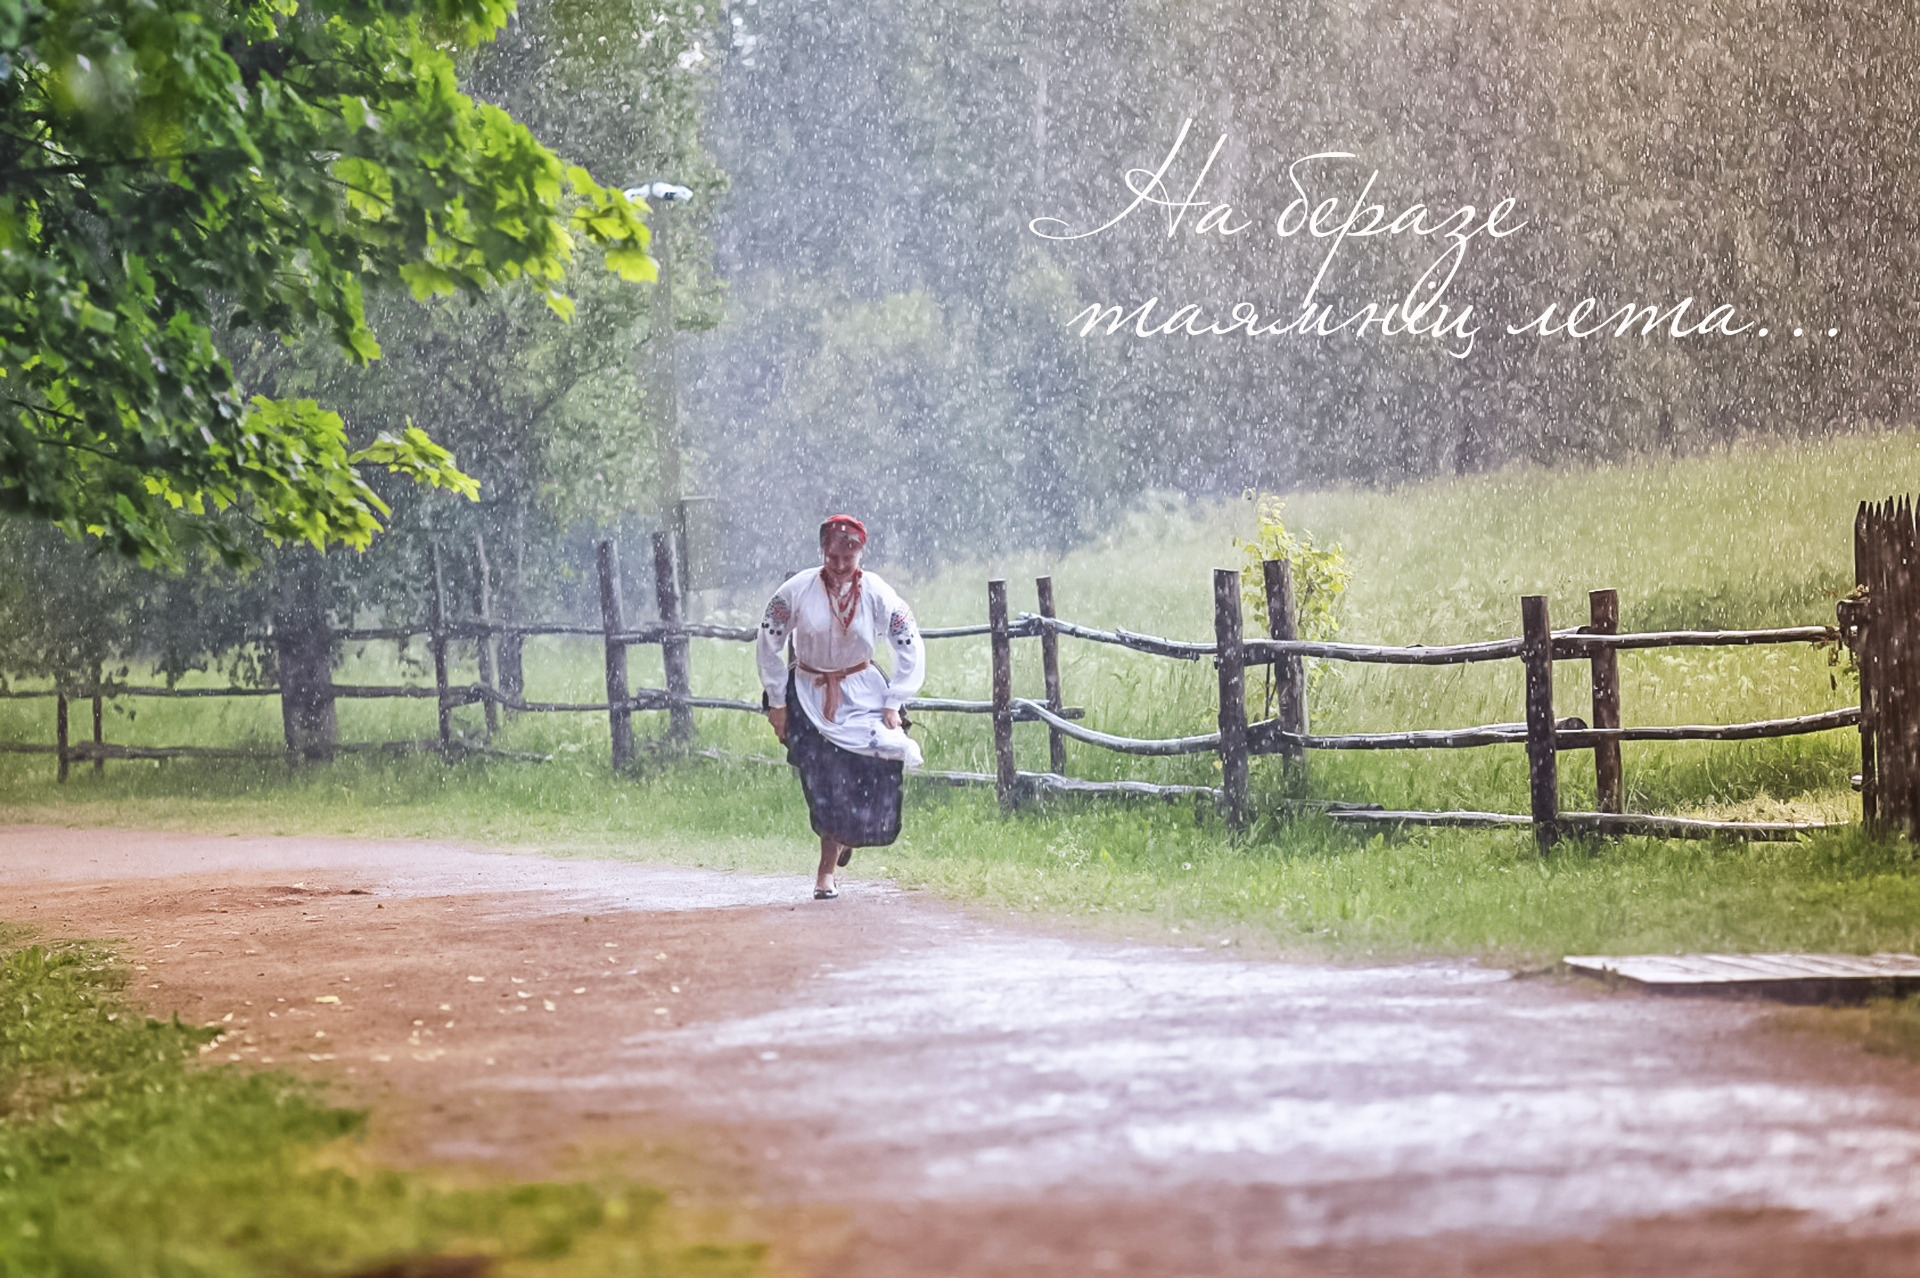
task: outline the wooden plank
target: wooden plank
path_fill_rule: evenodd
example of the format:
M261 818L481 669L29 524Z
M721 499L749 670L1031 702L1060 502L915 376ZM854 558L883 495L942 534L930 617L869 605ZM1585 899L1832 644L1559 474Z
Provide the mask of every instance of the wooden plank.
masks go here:
M1386 824L1431 827L1489 828L1494 827L1527 827L1533 824L1528 815L1465 810L1444 812L1412 810L1370 809L1345 809L1327 812L1329 818L1342 824Z
M1817 643L1833 639L1833 629L1824 625L1754 630L1631 632L1611 635L1572 633L1557 635L1554 642L1556 656L1562 659L1583 658L1600 649L1627 650L1699 646L1748 646L1797 643Z
M1620 691L1617 649L1598 649L1590 657L1592 726L1601 729L1616 729L1621 726ZM1620 741L1615 740L1595 740L1596 807L1602 812L1619 813L1624 811L1623 765ZM1613 634L1618 632L1619 608L1617 591L1609 588L1589 592L1590 616L1589 627L1594 633Z
M1194 661L1216 653L1215 645L1170 640L1154 636L1138 634L1121 629L1106 631L1062 620L1035 619L1040 628L1093 642L1123 647L1165 657Z
M1920 839L1920 635L1914 634L1914 619L1920 612L1920 565L1913 561L1920 555L1920 537L1914 536L1914 507L1912 497L1902 496L1893 513L1893 540L1889 565L1893 579L1893 609L1887 619L1887 637L1900 655L1892 664L1900 699L1889 723L1883 723L1881 736L1899 738L1899 773L1893 794L1895 827L1910 839Z
M1565 829L1612 836L1675 839L1733 838L1746 841L1777 842L1795 841L1812 834L1850 828L1848 822L1730 821L1664 815L1563 812L1558 819Z
M1880 683L1876 691L1877 720L1882 731L1875 738L1880 774L1879 829L1883 832L1896 828L1901 804L1899 793L1905 773L1902 756L1905 743L1897 728L1904 701L1900 638L1898 586L1892 565L1897 553L1895 545L1895 504L1891 499L1877 507L1875 523L1875 576L1871 600L1872 614L1871 629L1875 632Z
M947 627L921 629L922 640L935 639L989 636L992 632L991 625L978 624Z
M1564 966L1578 974L1631 985L1654 994L1761 998L1798 1003L1856 1002L1920 991L1920 958L1910 954L1843 955L1798 953L1710 954L1679 955L1566 956Z
M1296 653L1277 658L1272 667L1277 695L1277 716L1280 732L1305 736L1308 731L1304 659ZM1281 641L1298 639L1297 610L1289 560L1263 560L1263 583L1267 608L1269 639ZM1284 743L1278 752L1291 763L1297 765L1305 760L1304 748Z
M1003 578L988 581L988 603L992 668L991 677L991 695L993 707L993 737L996 766L996 789L1002 809L1011 810L1018 804L1013 737L1011 654L1006 583Z
M1881 633L1880 654L1883 679L1880 702L1880 732L1878 740L1882 764L1880 804L1882 829L1907 832L1910 762L1909 741L1901 726L1911 715L1909 680L1906 668L1909 657L1909 628L1902 619L1908 602L1900 563L1905 549L1901 535L1902 513L1898 502L1891 499L1883 506L1879 556L1880 588L1875 620Z
M1522 598L1523 661L1525 668L1525 708L1531 813L1538 845L1544 852L1558 841L1557 747L1553 699L1553 650L1547 599L1543 596L1527 596Z
M1302 640L1246 640L1243 657L1248 664L1268 663L1286 656L1295 656L1373 664L1393 664L1427 666L1466 664L1513 659L1521 654L1522 639L1506 639L1467 644L1427 646L1388 646Z
M596 554L604 643L604 672L608 711L612 766L616 772L624 772L633 764L634 742L629 707L627 646L616 638L624 628L623 605L617 544L609 539L597 543Z
M1583 748L1609 741L1743 741L1808 734L1856 726L1859 710L1850 706L1808 715L1727 725L1656 725L1636 727L1599 729L1582 726L1562 729L1557 736L1561 749Z
M1309 750L1410 750L1475 748L1498 745L1524 744L1528 737L1525 723L1490 724L1460 729L1412 730L1399 732L1340 734L1288 734L1280 731L1278 718L1249 725L1249 744L1253 754L1277 753L1282 743L1292 743ZM1582 720L1570 717L1557 721L1556 736L1561 750L1582 748L1579 744L1568 744L1568 738L1589 731Z
M912 698L903 706L910 714L923 712L989 714L994 712L994 702L962 699L934 698ZM1019 698L1014 698L1012 712L1016 722L1043 722L1040 715ZM1085 707L1060 707L1055 717L1070 721L1085 718Z
M431 579L430 619L431 631L430 641L435 673L435 686L438 705L438 736L443 749L450 748L452 743L452 714L454 707L449 698L447 615L445 584L442 557L436 544L430 547Z
M1863 823L1870 832L1877 828L1876 794L1877 784L1872 688L1874 681L1871 641L1867 633L1867 618L1871 615L1869 600L1849 605L1844 600L1837 608L1837 619L1851 648L1860 680L1859 727L1862 767L1861 799ZM1856 589L1872 580L1869 507L1863 500L1858 506L1854 528L1854 570Z
M1619 836L1683 839L1727 838L1764 842L1795 841L1810 834L1847 829L1848 823L1811 823L1714 820L1643 814L1616 814L1592 812L1560 812L1556 820L1563 833L1571 831ZM1369 823L1440 827L1522 827L1534 824L1530 815L1473 811L1430 811L1353 808L1329 811L1330 818L1342 823L1365 824Z
M1043 669L1043 677L1047 706L1054 714L1061 714L1064 708L1059 666L1058 633L1051 628L1042 628L1040 635ZM1066 772L1066 739L1058 729L1049 727L1049 764L1052 774L1063 776ZM1041 617L1055 619L1056 612L1052 578L1048 575L1036 578L1037 601Z
M1219 701L1218 721L1219 739L1218 749L1222 773L1222 805L1228 826L1234 831L1245 831L1250 821L1248 724L1246 714L1242 649L1243 627L1239 571L1232 569L1216 569L1213 576Z
M1880 813L1882 830L1906 831L1909 764L1908 741L1900 726L1910 714L1907 672L1907 628L1901 616L1907 602L1899 566L1902 550L1900 534L1901 513L1898 502L1890 499L1881 509L1878 567L1880 579L1874 611L1876 628L1880 631L1880 667L1883 680L1879 701L1881 731L1878 740L1881 769Z
M671 535L663 531L653 533L652 542L654 561L657 609L662 627L661 642L666 685L669 696L669 739L679 743L691 742L695 727L690 703L690 646L683 626L682 601L678 586L679 578Z
M1061 716L1053 715L1043 704L1025 699L1014 698L1009 711L1014 718L1030 717L1046 723L1073 739L1104 748L1114 752L1140 756L1163 756L1215 752L1220 749L1220 736L1218 732L1173 739L1145 740L1114 736L1078 726Z

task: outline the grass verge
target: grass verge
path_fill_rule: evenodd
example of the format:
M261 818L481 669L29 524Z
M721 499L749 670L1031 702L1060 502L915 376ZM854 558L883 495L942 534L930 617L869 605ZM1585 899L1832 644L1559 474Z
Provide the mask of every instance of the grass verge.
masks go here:
M687 1242L679 1237L662 1193L630 1184L537 1183L460 1187L369 1165L356 1151L363 1115L328 1104L317 1087L281 1073L193 1065L196 1049L216 1031L146 1018L124 1002L122 972L107 950L94 944L20 945L0 953L0 1272L12 1275L216 1276L357 1274L432 1257L474 1257L469 1273L509 1278L590 1274L658 1278L741 1278L758 1270L758 1249Z
M946 896L1132 938L1217 945L1223 940L1263 951L1358 960L1457 955L1528 966L1572 953L1800 949L1866 952L1920 948L1920 866L1910 846L1846 832L1786 845L1630 840L1571 843L1543 859L1526 832L1430 831L1370 835L1317 820L1265 819L1246 840L1230 840L1211 808L1143 801L1052 800L1003 816L988 793L913 785L902 840L855 856L851 878L885 877ZM651 757L637 776L614 781L597 761L444 763L418 758L393 761L356 759L292 774L275 765L246 769L186 763L119 769L52 787L39 764L0 764L0 798L19 819L59 824L188 829L227 834L312 834L453 839L527 851L792 874L799 894L815 857L798 788L784 767Z

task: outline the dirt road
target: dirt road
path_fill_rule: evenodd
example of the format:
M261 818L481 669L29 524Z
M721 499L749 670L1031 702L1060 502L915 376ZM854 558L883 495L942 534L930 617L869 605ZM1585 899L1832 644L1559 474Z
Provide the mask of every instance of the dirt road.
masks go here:
M744 1227L772 1234L781 1272L820 1275L1688 1274L1920 1274L1920 1116L1914 1070L1817 1037L1774 1033L1761 1006L1647 999L1455 963L1363 968L1247 961L1215 946L1178 951L1055 936L985 922L915 895L859 882L837 903L812 903L803 871L787 879L497 854L422 843L218 837L14 826L0 830L6 914L48 935L118 936L149 1008L231 1026L212 1059L275 1064L330 1078L375 1107L377 1140L396 1161L483 1162L523 1176L613 1164L736 1209Z

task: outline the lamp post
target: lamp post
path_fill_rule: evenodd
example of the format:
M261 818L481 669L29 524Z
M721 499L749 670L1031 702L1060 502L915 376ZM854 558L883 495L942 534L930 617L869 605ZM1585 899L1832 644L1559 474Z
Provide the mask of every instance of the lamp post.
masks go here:
M675 205L690 201L693 193L687 188L661 180L624 190L628 200L644 200L659 213L654 220L652 250L658 264L658 280L649 340L660 352L657 378L660 409L655 422L655 443L660 473L660 502L662 527L673 526L676 506L681 497L682 469L678 433L678 406L672 258L668 211ZM637 370L644 383L646 370Z
M691 190L672 183L657 181L624 191L629 200L644 200L659 213L654 222L652 251L658 263L658 285L649 343L658 347L660 408L655 423L655 442L660 472L660 531L654 534L656 595L661 621L670 633L662 640L662 657L669 699L669 736L682 744L694 736L694 721L687 697L690 691L690 657L686 636L672 634L683 622L684 576L685 538L676 534L684 520L681 511L682 465L678 432L677 368L669 209L692 199ZM636 371L644 383L644 369Z

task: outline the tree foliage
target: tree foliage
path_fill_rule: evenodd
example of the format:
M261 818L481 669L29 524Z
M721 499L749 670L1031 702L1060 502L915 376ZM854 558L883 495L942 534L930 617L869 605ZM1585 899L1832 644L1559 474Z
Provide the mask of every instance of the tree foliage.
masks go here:
M177 563L181 544L201 541L235 563L249 558L246 524L272 541L365 547L390 509L363 472L372 466L472 495L473 483L424 432L387 420L357 449L340 417L309 398L247 397L220 345L227 332L316 330L360 365L380 356L364 301L367 281L402 279L417 298L473 292L520 280L562 314L572 307L560 285L577 241L598 245L611 269L630 281L653 277L641 207L560 160L502 108L473 101L456 86L454 55L494 36L511 11L501 0L8 0L0 9L0 492L0 509L90 534L143 563Z

